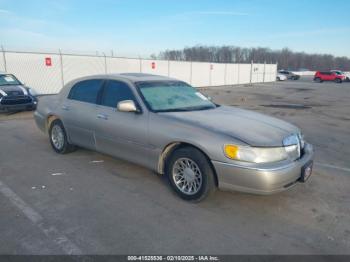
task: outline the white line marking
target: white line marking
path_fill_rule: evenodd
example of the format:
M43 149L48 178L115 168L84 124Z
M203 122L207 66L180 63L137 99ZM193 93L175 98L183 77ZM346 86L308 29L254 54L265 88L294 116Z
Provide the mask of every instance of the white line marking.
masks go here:
M45 222L43 217L27 204L13 191L7 186L0 181L0 192L28 218L31 222L35 225L49 238L67 254L70 255L79 255L83 254L81 250L71 241L63 234L58 231L55 227Z
M102 163L105 161L103 160L94 160L89 162L93 163Z
M323 167L335 169L344 171L349 172L350 172L350 168L342 167L337 166L333 165L318 163L316 163L316 165L323 166Z
M22 91L24 95L28 95L28 93L26 89L24 87L20 86L19 87Z
M50 175L54 176L58 176L66 174L64 173L54 173Z
M3 96L7 96L7 93L0 89L0 94Z

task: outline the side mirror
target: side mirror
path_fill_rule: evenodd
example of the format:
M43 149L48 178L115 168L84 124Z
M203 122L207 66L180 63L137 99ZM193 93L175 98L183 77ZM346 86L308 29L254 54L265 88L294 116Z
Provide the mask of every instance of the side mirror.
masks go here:
M117 105L117 110L121 112L139 112L139 111L136 106L134 102L135 101L129 100L123 100L125 101L120 101Z

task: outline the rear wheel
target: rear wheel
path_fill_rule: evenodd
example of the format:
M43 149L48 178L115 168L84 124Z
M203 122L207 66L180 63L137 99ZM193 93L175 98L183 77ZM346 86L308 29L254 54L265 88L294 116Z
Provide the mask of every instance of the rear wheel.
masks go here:
M62 154L70 153L76 149L76 147L68 142L67 135L64 127L62 122L58 119L55 119L51 124L49 130L49 136L51 145L56 152Z
M314 79L315 82L320 83L322 82L321 78L317 77Z
M214 172L208 161L207 157L200 151L192 147L185 147L176 150L170 157L166 165L166 174L173 189L181 198L185 200L198 202L202 200L215 190Z

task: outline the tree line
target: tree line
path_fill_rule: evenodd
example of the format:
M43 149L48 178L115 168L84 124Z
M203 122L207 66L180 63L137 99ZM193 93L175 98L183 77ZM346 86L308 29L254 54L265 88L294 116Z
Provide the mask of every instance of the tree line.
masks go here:
M304 69L315 71L320 70L330 70L334 69L346 71L350 71L350 59L346 57L338 57L328 54L310 54L303 52L294 52L287 48L280 50L274 50L267 48L263 48L259 47L255 48L244 48L233 46L208 46L198 45L193 47L187 47L181 50L166 50L161 52L157 55L151 55L154 58L169 60L206 62L225 63L251 63L252 60L255 63L278 63L278 68L295 70Z

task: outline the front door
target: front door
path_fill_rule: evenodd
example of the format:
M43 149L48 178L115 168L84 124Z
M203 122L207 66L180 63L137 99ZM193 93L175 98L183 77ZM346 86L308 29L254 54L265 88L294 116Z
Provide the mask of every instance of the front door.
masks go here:
M139 102L136 98L135 94L131 87L126 82L114 80L108 80L105 85L101 97L101 101L97 108L95 119L97 123L95 133L96 144L97 150L120 158L146 166L150 166L148 155L150 150L148 142L148 112L145 110L139 113L131 112L121 112L117 110L117 103L124 100L133 100L141 109Z

